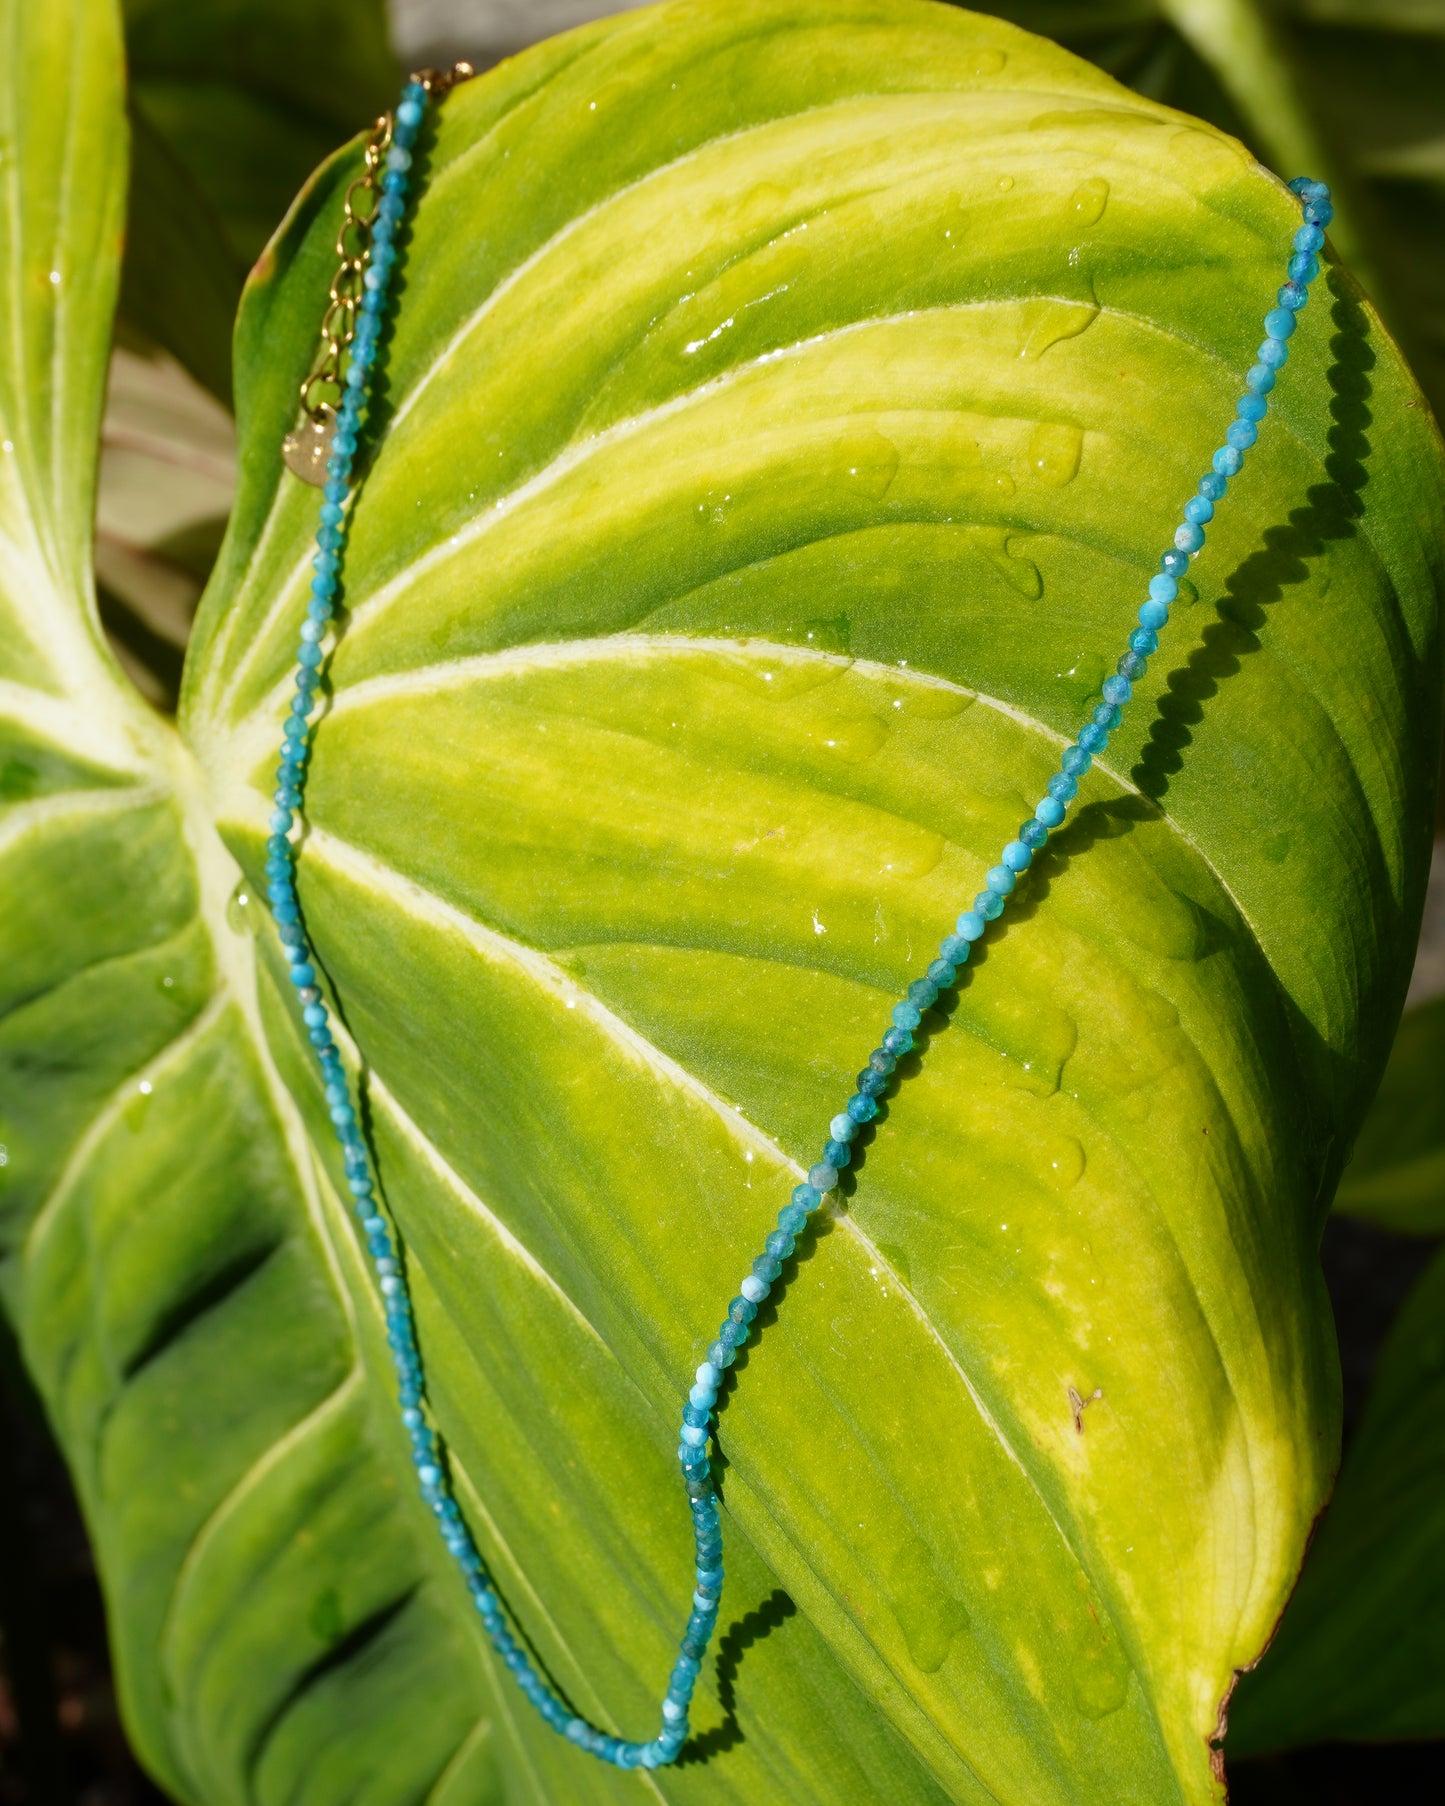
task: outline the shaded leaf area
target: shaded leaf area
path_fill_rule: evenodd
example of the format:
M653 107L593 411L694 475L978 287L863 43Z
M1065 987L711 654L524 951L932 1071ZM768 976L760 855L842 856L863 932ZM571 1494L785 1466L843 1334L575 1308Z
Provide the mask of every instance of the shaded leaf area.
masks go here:
M1401 0L1111 0L1005 0L985 7L1077 50L1143 94L1199 115L1239 136L1284 177L1310 172L1338 188L1342 206L1337 234L1406 350L1437 415L1445 412L1445 256L1445 17L1437 6Z
M331 708L319 731L301 895L341 1015L364 1063L368 1115L463 1503L528 1640L580 1709L632 1735L647 1724L687 1591L687 1540L667 1436L685 1374L902 987L970 896L1099 689L1159 551L1226 422L1298 214L1237 148L1003 25L906 5L684 7L611 21L543 46L449 98L426 162L353 530ZM1173 647L1007 928L928 1027L927 1063L891 1097L839 1210L805 1246L723 1412L730 1606L743 1628L781 1592L797 1608L705 1680L692 1761L653 1779L664 1798L1196 1801L1218 1797L1209 1746L1232 1669L1257 1655L1282 1605L1333 1460L1333 1361L1314 1252L1320 1214L1388 1047L1419 916L1438 694L1439 451L1417 393L1346 275L1335 269L1306 317L1270 426L1195 569ZM257 449L197 628L182 711L228 845L255 879L316 503ZM249 290L238 331L243 446L279 443L319 317L349 153L318 174ZM495 1742L501 1785L524 1798L610 1798L623 1785L519 1718ZM282 984L260 990L269 1051L324 1151L327 1129Z
M124 0L133 152L122 306L128 320L174 356L219 398L230 400L231 332L242 281L310 172L342 140L362 128L392 101L398 73L388 46L384 0L210 0L202 7L185 0Z
M1422 1003L1404 1017L1380 1088L1343 1179L1336 1201L1338 1209L1397 1231L1430 1235L1445 1232L1445 997Z
M1330 1737L1382 1739L1438 1736L1445 1727L1445 1638L1441 1630L1445 1591L1445 1457L1439 1427L1445 1390L1445 1256L1438 1257L1404 1307L1382 1353L1374 1390L1298 1588L1271 1649L1256 1674L1244 1677L1231 1709L1230 1748L1242 1754Z

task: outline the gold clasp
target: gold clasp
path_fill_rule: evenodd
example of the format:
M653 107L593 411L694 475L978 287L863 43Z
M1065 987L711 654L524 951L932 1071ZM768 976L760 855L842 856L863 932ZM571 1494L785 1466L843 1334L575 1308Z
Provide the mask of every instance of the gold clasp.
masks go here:
M337 415L335 404L342 391L342 362L353 340L371 248L372 232L386 156L392 142L395 120L389 111L376 121L366 146L363 171L349 184L334 248L341 263L331 284L317 352L300 387L300 415L293 431L283 442L283 458L288 468L305 482L324 488ZM423 86L431 98L438 101L456 85L473 77L476 71L467 62L457 62L444 72L426 68L409 78Z

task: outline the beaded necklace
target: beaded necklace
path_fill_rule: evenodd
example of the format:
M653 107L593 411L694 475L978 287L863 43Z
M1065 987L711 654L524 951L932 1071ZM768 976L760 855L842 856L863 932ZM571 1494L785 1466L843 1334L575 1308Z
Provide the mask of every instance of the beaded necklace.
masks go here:
M723 1581L721 1524L707 1447L720 1385L811 1215L835 1189L860 1129L871 1120L926 1011L947 990L1053 830L1062 824L1081 777L1106 745L1158 645L1182 576L1205 542L1205 529L1257 434L1313 278L1332 209L1327 186L1300 177L1288 185L1304 206L1287 269L1233 423L1189 502L1114 673L1103 682L1101 702L1060 760L1061 768L921 977L910 984L841 1112L831 1119L820 1159L796 1188L741 1284L686 1398L678 1454L695 1533L695 1592L653 1740L635 1743L608 1734L577 1716L541 1674L508 1626L502 1602L457 1504L439 1437L428 1415L425 1374L396 1233L379 1205L375 1174L300 913L291 830L302 814L316 699L328 656L322 647L336 606L354 462L409 183L412 155L426 106L474 72L462 63L443 73L424 71L407 81L395 112L379 119L366 148L364 169L347 192L337 251L342 260L323 321L320 351L302 387L302 420L282 448L289 468L324 491L307 616L300 633L294 696L284 731L265 866L274 918L319 1067L349 1186L377 1279L418 1483L498 1655L547 1724L585 1751L621 1768L654 1768L675 1762L687 1738L689 1705L717 1620ZM326 388L340 389L339 407L315 398Z

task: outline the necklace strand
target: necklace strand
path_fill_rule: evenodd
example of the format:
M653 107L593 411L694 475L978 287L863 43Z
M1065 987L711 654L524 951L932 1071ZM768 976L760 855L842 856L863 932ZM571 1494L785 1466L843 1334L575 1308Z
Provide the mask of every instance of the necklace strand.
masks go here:
M1235 416L1151 581L1127 649L1102 687L1103 700L1063 756L1031 818L1023 823L923 975L910 984L841 1112L831 1120L820 1158L795 1190L741 1284L695 1378L683 1410L678 1455L693 1522L696 1588L654 1739L635 1743L607 1733L578 1716L540 1673L509 1626L500 1597L455 1499L440 1438L428 1414L425 1373L396 1232L378 1202L376 1177L301 916L292 830L302 816L316 700L329 655L322 647L337 605L353 468L410 179L413 152L426 106L473 72L464 63L443 74L426 71L408 80L394 115L382 116L367 145L364 170L348 191L337 249L343 264L330 292L319 354L302 387L303 420L284 446L286 461L299 476L325 486L310 599L301 633L291 712L284 729L265 868L272 911L322 1078L351 1193L377 1280L418 1486L462 1575L495 1651L548 1725L588 1752L621 1768L654 1768L675 1762L687 1738L690 1701L717 1622L724 1576L720 1517L708 1451L720 1386L809 1219L838 1184L860 1130L874 1118L900 1058L911 1050L923 1015L949 987L1047 839L1063 822L1081 778L1106 745L1159 643L1182 577L1257 433L1312 281L1332 209L1327 186L1300 177L1288 185L1304 206L1286 273ZM326 385L340 389L339 407L314 400Z

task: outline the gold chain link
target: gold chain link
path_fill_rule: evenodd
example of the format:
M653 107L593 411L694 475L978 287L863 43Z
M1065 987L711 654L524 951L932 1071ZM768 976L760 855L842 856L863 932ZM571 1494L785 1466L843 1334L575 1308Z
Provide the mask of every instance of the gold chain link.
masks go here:
M314 426L321 426L331 406L329 397L318 398L318 391L335 391L338 397L342 386L342 361L353 340L371 246L372 226L379 203L381 175L393 135L394 117L389 111L376 121L366 146L363 171L350 183L345 196L343 217L334 245L340 264L329 290L329 302L322 319L320 343L310 370L300 386L301 409ZM426 68L410 78L423 86L434 101L458 84L476 73L471 65L460 61L444 72Z

